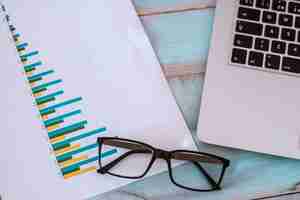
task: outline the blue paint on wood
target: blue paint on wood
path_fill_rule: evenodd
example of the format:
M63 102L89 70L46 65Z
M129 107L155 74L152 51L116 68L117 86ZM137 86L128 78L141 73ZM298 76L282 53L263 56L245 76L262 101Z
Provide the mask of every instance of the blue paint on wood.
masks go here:
M213 19L214 13L214 9L206 9L202 11L193 11L182 13L177 13L147 17L143 17L142 20L147 33L156 52L162 64L171 64L194 63L204 63L206 62L212 30Z

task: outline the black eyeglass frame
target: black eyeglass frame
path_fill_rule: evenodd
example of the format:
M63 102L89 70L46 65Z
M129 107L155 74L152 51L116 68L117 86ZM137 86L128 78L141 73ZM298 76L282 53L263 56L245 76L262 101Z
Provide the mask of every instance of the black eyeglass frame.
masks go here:
M113 137L99 137L97 140L99 147L98 149L99 155L101 155L103 144L106 140L117 140L125 142L133 143L149 148L152 152L148 152L144 150L136 151L134 152L130 151L124 154L115 160L105 166L102 167L101 156L99 156L98 162L99 164L99 169L96 171L100 174L108 174L116 177L130 179L140 179L146 176L149 171L154 163L156 159L163 159L167 162L169 177L172 183L181 188L193 191L200 192L208 192L222 189L221 188L221 184L225 174L226 169L231 165L229 160L219 156L203 152L192 151L188 150L181 150L167 151L155 148L148 144L138 141L123 138ZM201 156L207 156L220 161L222 165L222 170L218 182L215 181L205 170L200 164L194 161L190 160L191 163L192 161L203 174L211 185L213 187L210 189L197 189L188 187L180 184L176 182L173 176L171 160L172 159L172 155L178 153L188 153L197 155ZM132 153L151 153L152 157L146 169L142 175L133 177L131 176L125 176L109 172L110 169ZM188 159L183 161L189 161Z

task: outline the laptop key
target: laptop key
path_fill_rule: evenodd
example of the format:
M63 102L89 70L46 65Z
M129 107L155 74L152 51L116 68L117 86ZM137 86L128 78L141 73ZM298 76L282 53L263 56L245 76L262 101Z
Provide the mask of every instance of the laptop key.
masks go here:
M231 59L232 63L243 64L247 63L246 62L247 55L247 51L245 50L234 48L232 52L232 57Z
M295 26L296 28L300 28L300 17L296 17L295 20Z
M240 7L238 11L238 18L243 19L251 20L255 21L259 21L260 17L260 12L261 14L260 10L250 8L246 8Z
M240 5L249 6L253 6L254 4L254 0L240 0Z
M289 44L288 47L288 55L299 57L300 57L300 45L298 44Z
M265 64L265 68L276 70L279 70L280 68L280 63L281 57L276 55L268 54L266 55Z
M287 2L284 0L273 0L272 9L276 11L282 11L282 12L286 11Z
M284 14L280 14L279 17L279 25L286 26L287 26L291 27L293 24L293 16L291 15Z
M238 20L237 22L236 31L238 32L250 34L260 36L262 33L263 29L263 25L261 24L250 22L249 22Z
M289 2L288 8L288 12L291 13L300 15L300 3L293 2Z
M265 23L275 24L276 23L277 15L275 12L264 11L263 14L262 21Z
M295 41L296 35L296 31L292 29L282 28L281 34L281 38L282 40L291 41Z
M257 0L256 3L256 7L259 8L269 9L270 7L270 0Z
M236 34L234 38L234 45L239 47L250 48L252 47L253 42L253 38L250 36L248 36Z
M286 50L286 43L285 43L281 41L273 41L272 40L271 51L275 53L284 54Z
M288 72L295 73L299 74L300 72L300 59L298 59L287 57L283 57L282 66L282 70Z
M269 43L270 43L268 39L258 38L256 38L255 41L255 49L264 51L268 51L269 49Z
M252 66L261 67L262 67L263 63L263 58L264 54L262 53L251 51L249 55L249 57L248 64Z
M265 28L265 35L264 33L265 37L275 38L278 38L279 36L279 28L275 26L266 25Z

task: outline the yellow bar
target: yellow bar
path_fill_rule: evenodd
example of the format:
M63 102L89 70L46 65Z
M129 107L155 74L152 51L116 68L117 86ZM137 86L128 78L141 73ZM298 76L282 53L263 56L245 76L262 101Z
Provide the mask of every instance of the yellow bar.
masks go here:
M34 97L38 97L42 96L43 92L42 90L41 92L37 93L34 94Z
M60 141L65 140L65 136L63 134L62 136L56 137L50 140L50 141L52 144Z
M46 107L48 105L45 103L43 104L37 105L39 109L42 109Z
M60 127L60 125L58 124L53 125L48 127L47 128L48 131L52 131Z
M85 168L87 169L78 170L68 174L64 175L64 178L67 179L68 179L75 176L86 173L90 172L94 172L98 169L94 166L93 167Z
M31 72L25 72L27 76L32 76L33 74L32 70Z
M48 120L48 115L43 115L42 118L44 120Z
M59 164L61 168L64 168L68 166L83 160L87 160L88 158L88 156L86 155L82 155L84 156L81 156L77 158L72 159L61 163Z
M72 146L68 147L55 151L56 156L60 155L67 152L74 150L78 148L80 148L80 144L76 144L74 145L70 145Z

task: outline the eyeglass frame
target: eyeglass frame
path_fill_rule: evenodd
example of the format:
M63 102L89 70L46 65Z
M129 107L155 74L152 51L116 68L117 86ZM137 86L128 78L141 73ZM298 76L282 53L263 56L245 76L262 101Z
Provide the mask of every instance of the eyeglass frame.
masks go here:
M134 153L150 153L148 152L135 152L129 151L116 159L105 166L102 166L101 159L100 155L98 160L99 168L96 173L103 174L108 174L116 177L130 179L140 179L146 176L149 171L156 160L157 159L162 159L166 161L168 166L168 173L172 183L178 187L197 192L208 192L212 191L221 190L221 184L225 174L226 169L230 166L230 160L219 156L203 152L192 151L188 150L179 150L167 151L160 149L154 147L148 144L139 141L128 139L116 137L100 137L97 139L98 147L98 152L101 156L103 141L108 140L117 140L136 144L147 147L151 150L152 157L145 171L142 175L133 177L129 176L124 176L116 174L109 172L111 168L116 165L123 159ZM171 160L172 159L172 154L176 153L188 153L195 154L201 156L207 156L218 160L222 162L222 169L218 183L213 179L198 162L191 160L180 160L183 161L189 161L196 165L198 168L206 178L213 188L209 189L197 189L188 187L180 184L176 182L173 176ZM112 167L109 167L109 169L103 169L112 164ZM124 148L131 149L131 148L124 147ZM112 144L108 146L113 146Z

